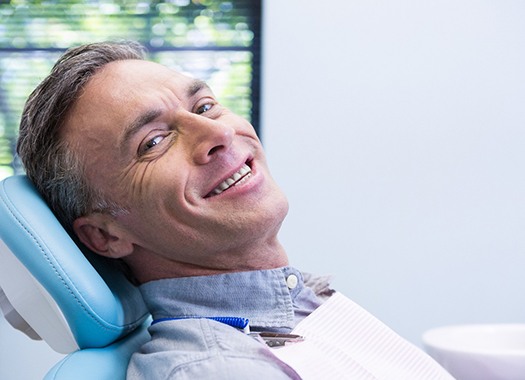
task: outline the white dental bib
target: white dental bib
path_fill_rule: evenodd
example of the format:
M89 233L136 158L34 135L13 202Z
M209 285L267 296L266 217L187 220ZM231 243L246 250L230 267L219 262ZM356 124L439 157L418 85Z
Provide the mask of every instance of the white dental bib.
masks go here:
M291 367L305 380L333 379L374 380L449 380L454 378L428 355L401 337L361 307L340 293L336 293L309 316L297 325L293 332L304 337L304 341L269 350L277 357Z

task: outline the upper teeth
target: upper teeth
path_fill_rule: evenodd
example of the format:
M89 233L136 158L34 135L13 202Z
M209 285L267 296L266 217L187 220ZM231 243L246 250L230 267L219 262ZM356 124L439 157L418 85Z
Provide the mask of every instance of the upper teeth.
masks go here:
M244 164L240 169L239 171L233 174L233 175L222 182L211 192L216 195L217 195L221 193L232 186L237 184L239 183L241 179L245 178L247 175L251 173L251 169L248 165Z

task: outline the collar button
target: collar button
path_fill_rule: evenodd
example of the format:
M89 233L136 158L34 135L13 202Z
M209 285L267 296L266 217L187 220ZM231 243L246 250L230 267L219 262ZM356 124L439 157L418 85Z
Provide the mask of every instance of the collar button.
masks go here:
M286 282L287 286L289 289L293 289L297 287L298 283L298 279L296 275L292 274L287 277Z

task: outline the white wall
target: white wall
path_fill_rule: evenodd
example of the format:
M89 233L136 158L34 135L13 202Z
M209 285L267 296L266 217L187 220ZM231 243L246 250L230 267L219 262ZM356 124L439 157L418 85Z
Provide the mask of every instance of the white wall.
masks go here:
M423 330L445 324L480 322L525 322L525 57L525 5L524 1L454 0L426 1L415 0L379 1L333 0L328 2L297 0L266 0L265 9L263 136L273 173L289 196L291 211L280 236L293 263L310 271L335 274L335 286L379 317L404 336L418 344Z
M64 356L51 350L47 344L41 341L33 341L20 332L12 328L5 320L0 311L0 379L4 380L39 380Z

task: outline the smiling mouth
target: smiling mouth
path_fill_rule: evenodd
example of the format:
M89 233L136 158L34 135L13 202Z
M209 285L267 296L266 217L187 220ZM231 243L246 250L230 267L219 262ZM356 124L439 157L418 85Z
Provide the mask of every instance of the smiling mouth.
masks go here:
M252 171L250 167L245 163L239 170L230 177L222 182L205 197L210 197L218 195L232 187L239 185L243 183L252 175Z

